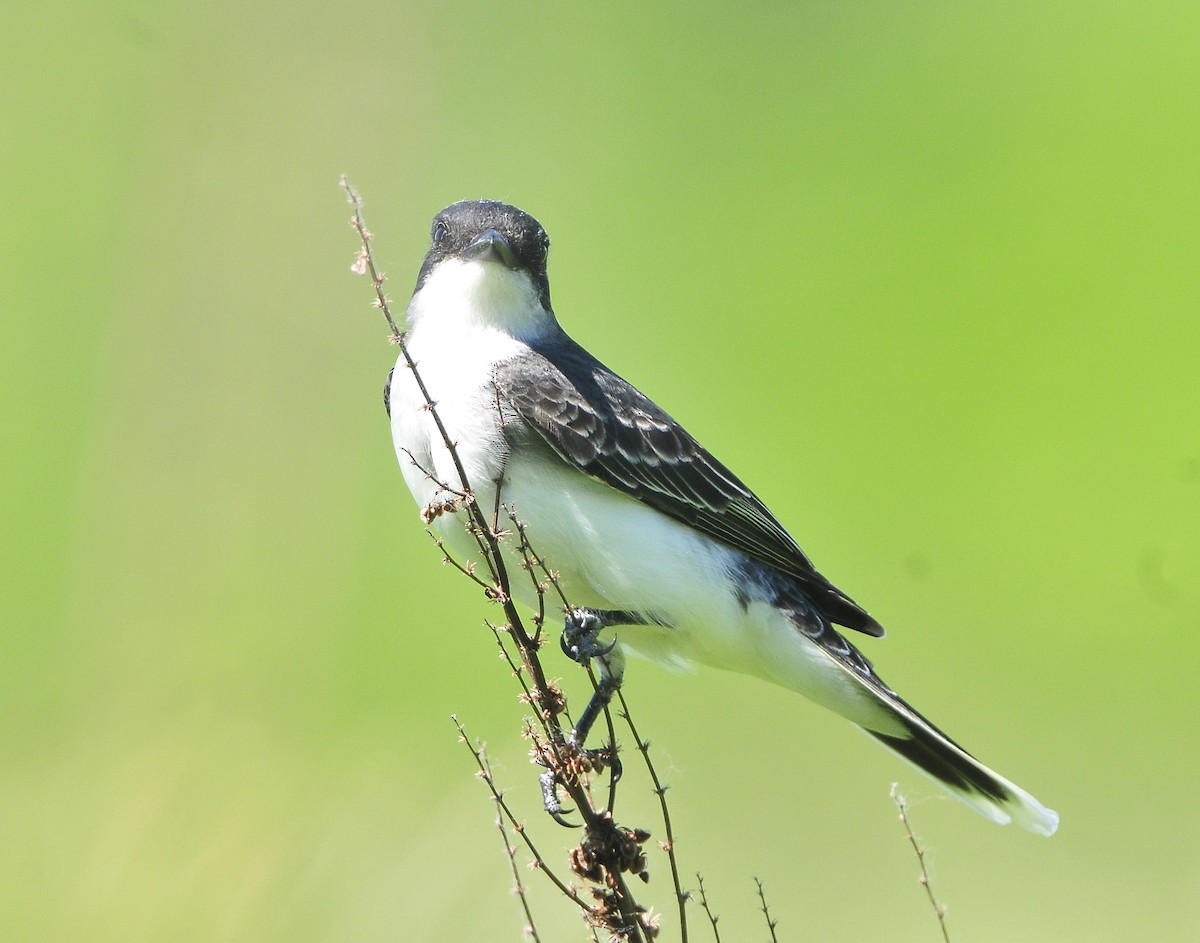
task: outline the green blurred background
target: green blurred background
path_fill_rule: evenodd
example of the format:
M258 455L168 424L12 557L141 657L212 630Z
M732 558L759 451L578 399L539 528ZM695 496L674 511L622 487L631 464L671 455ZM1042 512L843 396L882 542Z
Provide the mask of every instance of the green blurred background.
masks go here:
M1195 673L1200 661L1200 106L1200 12L1194 5L1101 3L688 5L675 10L641 4L131 3L15 6L0 38L3 115L3 468L0 472L0 938L8 941L519 940L521 924L486 795L447 717L452 711L491 746L499 775L557 863L567 836L542 824L512 684L479 620L489 612L478 593L437 562L395 465L379 394L395 350L351 265L356 248L337 174L360 186L394 297L407 298L434 211L461 197L500 197L533 211L552 233L555 306L573 335L667 406L763 496L821 567L889 626L889 639L863 645L887 679L975 752L1062 812L1061 833L1047 841L976 818L835 719L761 682L710 672L681 677L635 662L627 691L669 782L685 873L702 872L728 939L764 938L750 877L763 878L784 940L934 940L938 936L887 791L894 778L907 789L957 941L1188 939L1200 938L1200 764ZM654 825L652 795L632 766L620 809L626 821ZM582 939L578 919L540 892L544 939ZM674 921L662 855L654 852L649 898Z

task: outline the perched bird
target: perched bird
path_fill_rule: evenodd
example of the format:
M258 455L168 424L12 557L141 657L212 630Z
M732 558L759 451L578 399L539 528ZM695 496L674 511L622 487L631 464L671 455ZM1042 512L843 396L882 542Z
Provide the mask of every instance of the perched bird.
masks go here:
M556 572L573 610L566 646L585 656L616 638L617 646L605 660L619 679L625 649L675 667L699 664L748 673L789 688L850 720L987 818L1050 836L1057 827L1058 815L975 759L885 685L867 660L834 626L882 637L881 624L819 573L785 528L745 484L652 401L568 337L552 311L547 271L548 235L531 215L499 201L455 203L437 214L407 314L406 345L481 506L492 509L497 495L526 523L531 544ZM385 388L393 438L406 481L421 509L437 508L450 497L438 484L460 486L457 471L413 373L402 356ZM443 514L432 520L453 553L462 560L479 557L475 541L455 515ZM527 580L513 580L515 593L534 597Z

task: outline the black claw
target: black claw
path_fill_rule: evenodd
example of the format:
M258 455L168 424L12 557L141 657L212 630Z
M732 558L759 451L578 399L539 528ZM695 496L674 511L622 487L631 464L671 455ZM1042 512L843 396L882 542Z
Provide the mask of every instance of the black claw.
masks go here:
M560 646L563 653L573 660L578 660L577 655L577 650L573 644L569 639L568 634L569 630L565 629L560 637Z
M601 657L606 656L612 653L616 647L617 642L614 638L608 645L600 646L593 652L591 657Z
M623 624L608 618L611 614L589 609L574 609L568 611L563 632L560 638L560 645L564 653L573 660L583 665L593 658L607 656L615 649L616 641L603 646L599 642L599 634L603 629L615 624Z
M609 750L610 756L609 760L610 780L610 785L614 786L621 780L623 773L623 765L620 759L614 744Z
M538 776L543 798L544 810L560 825L567 828L576 828L581 826L567 821L563 816L574 811L573 809L564 809L559 801L557 793L557 782L553 772L549 771Z
M613 652L617 644L615 639L607 645L600 645L597 640L597 633L593 632L576 635L565 630L560 638L560 645L564 653L575 662L585 665L594 658L607 656Z

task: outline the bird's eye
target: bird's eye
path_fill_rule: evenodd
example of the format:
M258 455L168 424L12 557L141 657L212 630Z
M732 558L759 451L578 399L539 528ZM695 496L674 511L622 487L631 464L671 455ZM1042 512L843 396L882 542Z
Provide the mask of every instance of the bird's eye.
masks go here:
M437 221L434 225L432 232L432 238L435 243L439 243L445 241L449 236L449 227L445 222Z

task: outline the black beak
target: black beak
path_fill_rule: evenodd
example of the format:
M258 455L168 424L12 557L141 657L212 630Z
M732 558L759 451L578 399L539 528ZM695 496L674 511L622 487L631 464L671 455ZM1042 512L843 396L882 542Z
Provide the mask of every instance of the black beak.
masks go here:
M516 256L506 238L496 230L492 229L481 234L467 246L463 253L465 257L478 260L498 262L511 269L516 267Z

